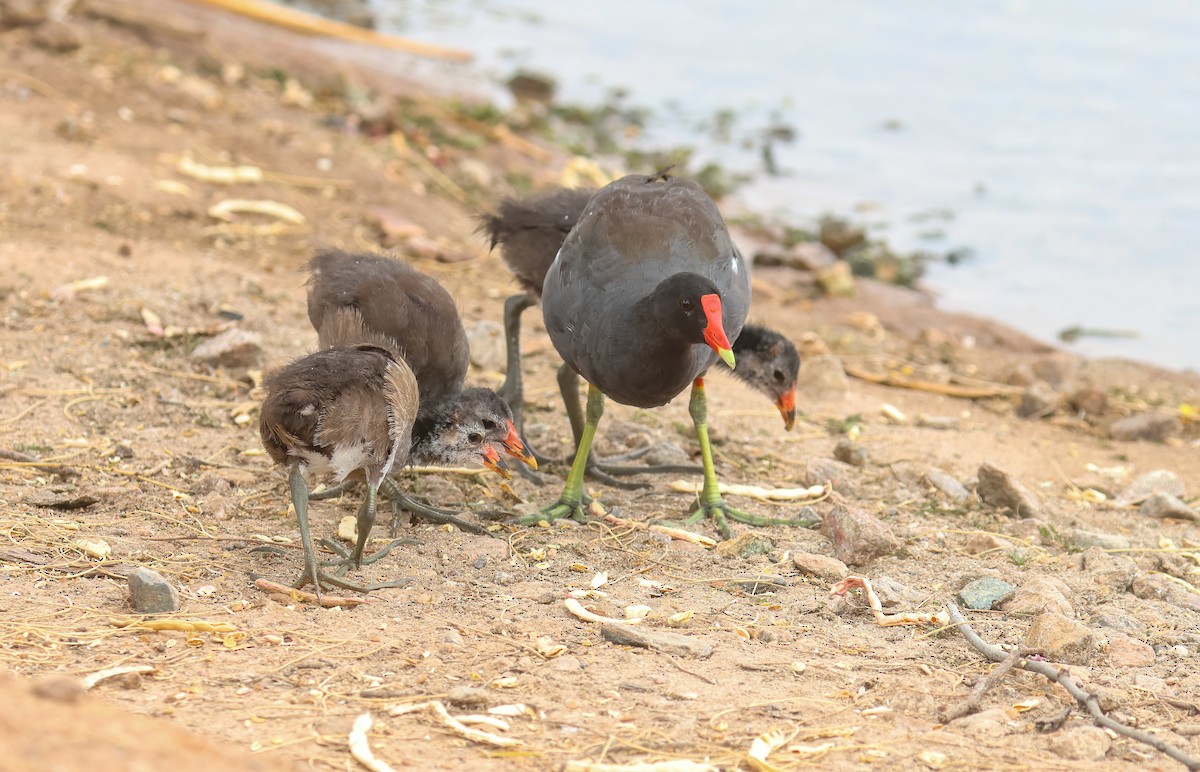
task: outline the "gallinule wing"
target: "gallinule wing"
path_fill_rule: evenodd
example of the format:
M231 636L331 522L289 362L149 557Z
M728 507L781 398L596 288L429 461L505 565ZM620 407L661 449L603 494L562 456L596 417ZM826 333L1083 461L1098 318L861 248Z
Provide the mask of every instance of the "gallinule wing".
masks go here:
M724 538L732 534L727 518L755 525L809 523L761 518L727 506L719 493L708 434L703 375L719 357L733 368L735 362L728 335L739 336L749 309L750 287L747 269L712 201L697 184L661 172L651 176L627 176L597 191L565 240L545 278L542 297L543 316L553 344L566 364L589 383L584 427L568 479L558 502L543 510L543 518L583 517L583 475L605 396L637 407L654 407L667 403L692 383L689 410L695 425L703 463L704 483L693 522L708 515Z
M507 347L507 372L505 382L499 391L511 407L518 430L523 431L523 393L520 357L520 315L540 298L545 277L567 235L582 215L595 189L559 189L521 199L506 199L501 202L497 214L481 216L481 231L489 238L491 247L500 246L502 257L524 290L508 298L505 305L505 331ZM747 324L732 345L738 367L732 372L749 385L770 397L783 418L786 430L793 428L795 417L795 387L800 361L796 347L781 334L767 327ZM583 411L579 396L577 375L565 364L559 372L560 390L570 418L576 446L583 427ZM612 474L631 474L651 472L679 472L681 467L616 467L606 464L593 464L595 469Z
M321 569L316 558L308 522L308 477L329 478L338 483L355 474L366 478L367 494L358 513L358 537L353 552L344 562L358 566L381 558L392 545L365 559L362 555L376 514L376 496L379 486L393 468L404 465L409 455L412 429L417 414L418 387L410 367L386 349L366 344L325 349L297 360L272 375L265 383L266 396L260 411L260 434L264 447L275 462L288 467L291 494L301 533L306 567L295 587L312 582L319 597L323 583L363 592L399 583L391 582L369 586L356 585Z
M481 441L480 449L497 448L536 468L536 462L525 448L514 425L509 407L493 390L463 387L468 367L468 346L464 329L452 297L437 281L394 259L378 255L351 253L330 249L318 251L309 265L308 314L323 347L346 342L327 333L330 321L347 309L353 309L361 321L360 339L374 342L400 354L412 369L420 390L420 404L413 430L412 462L437 465L447 462L438 449L459 446L459 440ZM425 506L400 493L406 506L443 523L452 513ZM497 459L481 458L480 462L508 477Z

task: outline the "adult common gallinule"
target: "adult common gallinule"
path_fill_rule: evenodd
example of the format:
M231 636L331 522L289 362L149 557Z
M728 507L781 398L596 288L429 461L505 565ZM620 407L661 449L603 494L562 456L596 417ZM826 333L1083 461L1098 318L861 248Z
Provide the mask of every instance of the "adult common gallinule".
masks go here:
M736 364L728 336L738 337L749 309L750 285L746 265L732 242L715 204L696 183L660 172L650 176L629 175L597 191L566 238L543 282L542 305L547 332L564 362L589 383L585 422L572 467L559 501L542 511L543 518L583 517L582 485L587 459L606 396L626 404L649 408L666 404L692 383L689 411L695 424L703 464L704 483L695 520L708 515L724 538L732 534L727 517L754 525L800 523L762 518L728 507L719 493L708 434L703 375L719 357L732 367Z
M298 359L271 376L265 383L266 396L260 411L260 435L264 447L275 462L288 467L291 495L300 528L306 567L295 587L312 582L319 596L323 583L365 592L391 583L362 587L320 570L312 542L308 519L308 477L329 478L338 483L355 474L366 478L367 494L358 513L358 537L349 561L357 566L386 554L386 549L364 560L363 553L375 517L377 489L391 470L407 461L418 404L418 387L410 367L386 349L366 344L325 349Z
M507 348L507 374L499 393L510 403L518 429L523 431L523 394L520 358L520 316L524 310L538 302L546 275L567 235L582 215L595 189L559 189L520 199L506 199L501 202L497 213L481 216L481 231L489 238L491 247L500 246L502 257L524 291L508 298L505 305L505 329ZM733 349L738 366L733 372L738 378L770 397L783 418L787 431L793 427L795 418L795 387L800 361L796 347L781 334L767 327L747 324L733 342ZM574 372L564 365L559 377L560 389L569 414L576 444L582 429L583 413ZM629 467L615 470L635 472L675 471L676 467Z

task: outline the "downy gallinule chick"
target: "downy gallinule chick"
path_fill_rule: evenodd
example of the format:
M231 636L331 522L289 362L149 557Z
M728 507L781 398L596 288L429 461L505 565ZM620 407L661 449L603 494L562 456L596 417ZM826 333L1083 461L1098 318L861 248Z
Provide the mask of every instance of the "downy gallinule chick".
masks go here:
M508 406L495 392L484 388L463 388L468 366L468 347L466 334L452 297L437 281L390 257L329 249L318 251L309 265L311 276L308 286L308 314L323 348L345 342L327 334L330 320L352 308L361 324L360 339L376 343L402 356L412 370L419 386L420 402L413 430L412 462L437 465L451 462L438 452L454 444L429 440L456 431L468 440L476 441L482 453L497 448L536 468L536 462L521 442ZM449 513L422 505L406 497L405 505L431 518L444 521ZM494 451L479 461L507 477Z
M719 493L708 434L703 374L721 357L731 368L736 363L729 339L740 334L749 309L750 285L746 264L732 242L715 204L696 183L660 172L650 176L626 176L597 191L566 238L546 276L541 296L546 329L563 361L589 384L584 426L572 467L559 501L542 511L543 518L583 517L583 478L591 445L606 396L624 404L647 408L666 404L691 383L690 408L701 450L704 478L698 511L689 523L710 516L723 537L732 535L727 517L753 525L804 524L808 522L761 518L727 506Z
M348 561L356 566L381 558L391 546L365 559L362 555L375 518L377 489L391 470L407 462L411 444L411 434L418 408L418 385L410 368L389 350L366 344L331 348L302 357L270 376L265 383L266 396L260 411L260 433L263 446L276 463L288 467L291 494L301 533L306 567L295 587L312 582L319 597L323 584L365 592L395 583L366 586L353 584L321 569L313 546L308 519L308 477L342 482L353 475L366 477L367 494L358 513L358 538Z
M521 199L506 199L501 202L497 214L481 216L481 230L489 239L491 248L500 245L502 258L524 291L508 298L505 304L505 331L507 347L507 377L499 392L510 404L518 430L523 431L523 393L520 357L520 315L540 298L545 277L567 235L582 215L595 189L559 189ZM732 345L738 367L732 371L739 378L771 399L783 417L786 431L793 427L795 419L795 387L800 361L796 347L781 334L767 327L747 324ZM582 430L583 416L575 373L564 364L559 373L560 390L569 415L576 445ZM601 470L615 473L678 472L680 467L613 467L609 465L595 465Z

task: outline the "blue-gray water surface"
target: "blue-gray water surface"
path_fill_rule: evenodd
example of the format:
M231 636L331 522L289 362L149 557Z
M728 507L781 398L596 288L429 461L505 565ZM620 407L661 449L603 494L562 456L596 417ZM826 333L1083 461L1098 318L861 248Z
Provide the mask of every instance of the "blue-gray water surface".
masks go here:
M743 133L779 120L799 129L796 142L775 147L783 177L758 176L737 194L752 209L782 213L803 223L826 211L873 223L875 233L901 249L970 247L976 257L962 266L934 266L925 282L939 294L939 306L998 318L1049 342L1070 326L1137 332L1138 338L1086 337L1070 347L1086 355L1123 356L1180 368L1200 368L1200 69L1200 4L1166 0L1136 4L1114 0L976 2L761 0L756 2L609 0L598 4L543 0L374 0L383 29L475 52L478 78L498 82L519 66L554 75L562 102L599 103L613 86L628 89L630 102L655 109L649 140L660 145L691 143L735 169L755 170L758 156L735 145L721 146L696 135L695 124L723 109L733 109Z

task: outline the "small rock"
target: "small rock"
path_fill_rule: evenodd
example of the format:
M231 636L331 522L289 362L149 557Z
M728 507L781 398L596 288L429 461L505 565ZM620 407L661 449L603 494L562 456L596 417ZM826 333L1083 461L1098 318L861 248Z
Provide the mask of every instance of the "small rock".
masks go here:
M549 104L553 101L557 87L555 79L548 75L526 71L522 71L515 74L507 83L510 92L519 103Z
M722 557L747 559L754 556L767 554L773 550L775 545L771 539L756 531L747 531L734 538L716 545L715 553Z
M798 374L796 386L798 392L809 398L818 399L836 399L844 396L848 388L847 378L841 359L831 354L824 354L805 358Z
M368 207L364 215L367 224L376 230L382 238L382 245L391 247L396 246L413 237L424 237L426 233L425 229L408 219L398 212L383 206L376 205Z
M1026 389L1016 410L1018 417L1034 419L1048 416L1056 412L1061 402L1061 397L1055 389L1043 381L1037 381Z
M849 263L839 261L817 272L817 284L826 295L833 297L842 297L851 298L856 296L857 292L855 280Z
M67 53L79 49L83 43L82 34L74 27L58 20L49 20L37 27L33 32L32 39L36 46L57 53Z
M910 587L899 582L886 575L879 575L872 583L881 604L885 608L910 608L923 600L922 595Z
M504 372L506 368L506 347L503 327L499 323L489 320L478 320L466 330L470 354L470 363L476 367L489 372Z
M567 654L554 658L551 663L550 669L564 672L576 672L584 668L580 659L574 656Z
M234 327L203 342L191 352L191 359L216 367L254 367L261 364L263 353L261 337L258 333Z
M1080 726L1063 731L1050 739L1050 747L1052 751L1062 757L1077 760L1097 761L1104 758L1111 747L1112 741L1108 734L1101 727L1089 726Z
M1182 497L1185 492L1183 482L1176 473L1168 470L1155 470L1141 475L1119 493L1117 499L1117 504L1123 506L1138 504L1148 499L1156 493L1164 493L1177 497Z
M825 517L820 531L832 541L836 556L846 564L858 566L865 565L875 558L898 551L902 544L885 523L864 511L837 506Z
M993 506L1008 508L1018 517L1038 517L1041 513L1041 506L1035 495L1021 483L991 463L986 461L978 469L978 494L984 502Z
M475 707L490 704L494 699L489 691L480 687L464 686L454 686L446 693L445 701L453 705L464 707Z
M1190 591L1164 574L1150 573L1142 573L1135 577L1131 583L1130 590L1135 596L1144 599L1157 599L1184 608L1200 611L1200 595Z
M493 181L493 175L491 169L486 163L474 158L465 158L458 163L459 170L462 174L473 182L475 186L485 190L491 188Z
M1142 624L1119 608L1111 605L1104 605L1093 608L1094 618L1094 624L1102 628L1107 628L1133 634L1142 634L1145 628Z
M931 468L925 472L924 480L955 503L965 502L970 496L970 492L956 479L948 473L938 468Z
M421 475L415 491L422 497L436 504L447 504L451 502L461 502L463 498L462 491L454 481L443 476L437 475Z
M975 555L980 555L984 553L1000 552L1011 548L1011 543L1004 539L994 534L986 533L977 533L969 535L965 543L965 548L968 554Z
M905 487L913 491L923 491L923 485L925 469L921 464L899 461L891 464L889 468L894 478Z
M1071 591L1063 581L1054 577L1036 576L1027 580L1018 587L1012 598L1003 604L1004 611L1011 614L1039 614L1045 612L1051 612L1072 618L1075 613L1072 605L1068 599Z
M1020 363L1014 367L1004 379L1007 384L1019 387L1027 387L1032 386L1037 379L1031 366L1026 363Z
M867 460L867 452L862 446L846 437L842 437L836 444L833 453L835 459L855 467L860 467L864 466Z
M1092 546L1081 555L1083 569L1091 574L1098 583L1115 592L1122 593L1128 590L1130 584L1138 571L1137 563L1126 557L1118 555L1112 555L1099 546Z
M1006 725L1008 721L1008 716L1002 708L992 708L959 718L949 723L947 727L962 734L972 737L981 738L996 738L1006 734Z
M466 644L463 636L456 628L451 628L444 631L442 638L443 642L455 646L462 646Z
M1160 442L1178 433L1181 429L1181 424L1177 416L1167 413L1149 412L1135 415L1114 422L1109 429L1110 436L1115 440L1124 441L1146 440Z
M657 444L641 457L644 463L649 466L661 466L684 465L693 463L693 459L679 444L668 441L664 441Z
M216 520L226 520L236 512L236 503L232 497L218 492L214 491L203 496L198 502L200 508L202 512Z
M1200 511L1194 509L1178 498L1172 495L1160 492L1152 495L1142 503L1139 510L1142 515L1156 519L1171 518L1189 520L1200 520Z
M1052 354L1035 361L1032 365L1033 374L1053 387L1061 389L1070 381L1075 379L1081 364L1081 359L1072 355L1058 354Z
M856 471L851 465L832 459L818 457L809 459L805 468L804 481L807 486L823 485L829 482L836 489L841 489Z
M601 637L615 644L639 647L676 655L705 659L711 656L714 647L702 640L681 634L641 629L635 626L622 623L606 623L601 625Z
M136 612L145 614L166 613L178 611L180 607L178 592L166 579L156 572L144 567L139 567L130 572L127 578L130 591L130 604Z
M1121 535L1080 529L1075 529L1072 533L1072 542L1075 547L1082 549L1097 547L1107 550L1118 549L1128 549L1131 545L1130 539Z
M1085 417L1095 417L1103 415L1108 410L1108 400L1107 395L1103 390L1090 386L1085 386L1075 391L1068 399L1069 406L1076 414Z
M780 266L815 273L828 268L838 261L837 255L820 242L800 242L789 249L773 244L756 253L754 258L755 266Z
M61 674L49 674L34 681L31 688L33 694L44 699L68 704L78 702L83 696L86 690L82 682L77 678Z
M1007 582L989 577L984 577L971 582L958 591L958 597L963 606L971 610L989 610L1011 597L1015 591L1015 587Z
M822 220L819 227L818 236L820 242L836 254L840 256L851 248L867 243L866 231L861 227L839 218L833 217L827 217Z
M5 0L0 3L0 22L4 28L11 27L34 26L39 25L47 20L47 9L48 3L43 0Z
M1156 658L1155 652L1151 646L1122 632L1114 630L1108 634L1108 641L1107 656L1110 665L1116 667L1147 667L1155 664Z
M801 552L792 554L792 560L796 568L804 574L818 577L833 582L839 581L850 574L850 570L844 562L835 558L815 553Z
M943 431L957 430L961 423L959 417L955 416L947 416L929 415L921 413L917 415L915 419L917 426Z
M1048 612L1040 615L1035 618L1024 638L1023 645L1043 652L1048 659L1065 664L1086 665L1091 661L1097 642L1096 634L1087 626L1075 620L1059 614Z

